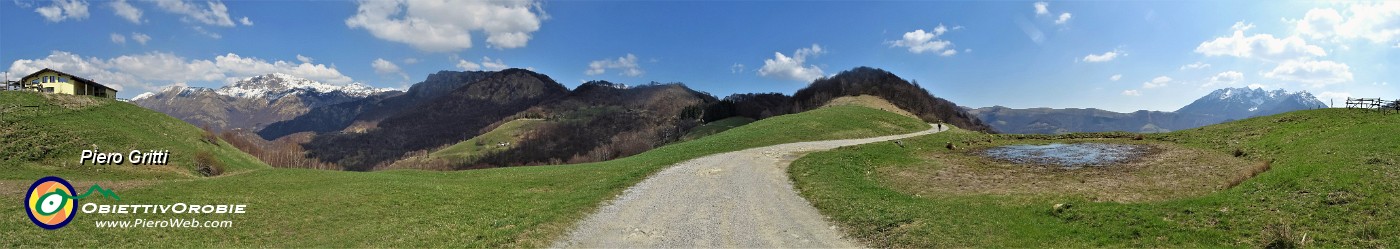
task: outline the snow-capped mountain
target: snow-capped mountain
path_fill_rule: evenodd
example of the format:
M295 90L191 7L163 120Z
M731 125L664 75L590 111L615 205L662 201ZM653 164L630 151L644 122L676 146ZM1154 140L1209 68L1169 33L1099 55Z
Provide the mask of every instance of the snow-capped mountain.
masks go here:
M1175 112L1141 111L1129 113L1120 113L1096 109L1059 109L1043 108L1015 109L997 106L974 109L969 109L969 113L992 126L998 131L1006 133L1027 133L1054 134L1076 132L1094 132L1117 131L1140 132L1160 132L1187 129L1257 116L1269 115L1291 111L1326 107L1309 92L1289 92L1282 90L1267 91L1260 89L1238 88L1218 89Z
M1323 108L1327 106L1310 93L1305 91L1295 92L1290 92L1280 89L1270 91L1259 88L1224 88L1216 90L1211 93L1176 111L1180 113L1187 113L1200 114L1220 117L1228 119L1241 119L1256 116L1269 115L1297 110Z
M150 92L146 92L141 94L140 94L135 97L131 99L131 101L135 101L140 100L151 97L155 95L155 93Z
M268 124L289 119L305 113L312 108L341 103L361 99L378 94L393 94L398 92L387 88L377 88L357 83L346 85L334 85L280 73L274 73L250 77L216 89L201 87L171 86L155 93L144 93L132 99L132 103L173 116L199 126L217 130L240 128L252 130L257 130Z
M269 100L275 100L291 94L324 93L340 92L348 96L362 98L374 94L394 90L386 88L376 88L358 83L354 83L343 86L332 85L280 73L273 73L265 75L253 76L216 90L216 93L221 95L242 98L265 98Z

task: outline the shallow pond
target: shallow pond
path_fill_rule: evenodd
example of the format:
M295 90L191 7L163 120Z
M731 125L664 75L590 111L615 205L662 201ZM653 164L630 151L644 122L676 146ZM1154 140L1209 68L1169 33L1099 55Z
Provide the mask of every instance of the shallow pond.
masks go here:
M1092 166L1108 166L1113 164L1125 162L1146 154L1149 150L1147 146L1141 145L1093 143L1056 143L1043 145L1010 145L991 148L984 151L983 155L991 158L1019 164L1054 165L1070 169Z

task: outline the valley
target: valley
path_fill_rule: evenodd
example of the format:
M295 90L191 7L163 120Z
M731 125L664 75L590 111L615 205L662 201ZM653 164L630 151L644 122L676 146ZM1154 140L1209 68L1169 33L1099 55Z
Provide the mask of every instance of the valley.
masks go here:
M2 186L19 185L38 175L61 174L81 184L109 186L125 199L154 200L180 195L180 202L246 204L250 215L233 218L234 228L174 233L161 230L110 230L78 225L53 234L77 239L25 243L60 247L85 246L113 238L159 236L165 239L124 241L135 246L224 245L373 247L390 245L495 247L820 246L930 247L935 246L1089 246L1259 246L1283 243L1346 246L1391 245L1389 220L1399 214L1374 208L1397 200L1382 194L1400 188L1388 170L1395 165L1385 145L1393 141L1379 133L1397 118L1359 109L1304 110L1249 118L1180 131L1146 133L994 134L942 123L945 132L930 133L929 124L947 118L977 127L976 113L938 112L954 105L924 98L901 98L877 82L912 84L876 77L884 71L859 68L833 78L841 90L811 95L831 99L803 104L808 95L745 95L716 99L673 83L626 87L608 82L589 82L573 90L551 87L546 77L523 71L487 76L462 88L521 81L533 82L538 104L457 131L479 133L463 140L458 137L362 172L271 167L249 155L314 141L324 134L305 132L270 142L247 130L233 129L220 135L128 103L32 93L4 93L11 106L39 105L38 112L6 112L8 147L21 149L51 143L57 147L20 154L28 162L4 165L12 172ZM492 158L531 158L518 152L547 135L557 139L580 139L602 120L653 115L628 108L671 110L668 120L692 122L653 149L643 147L582 161L554 159L528 167L471 166ZM1140 146L1146 151L1126 161L1088 167L1061 168L985 158L985 150L999 146L1092 143ZM149 166L65 166L63 155L44 152L93 141L102 148L155 139L170 141L171 164ZM31 136L47 119L87 127L115 124L82 115L110 115L127 112L126 124L97 129L66 142L47 135ZM443 96L458 96L465 102L428 102L416 112L452 109L444 104L491 105L519 100L463 89ZM367 131L324 133L347 142L403 125L391 115ZM740 225L777 218L786 232L766 235L746 231L780 223ZM659 107L653 102L609 102L630 99L674 100L678 93L698 99ZM211 151L221 164L216 171L188 151ZM11 241L43 231L22 229L1 236ZM1347 140L1380 141L1381 147L1353 147ZM25 219L0 219L0 227L23 227ZM133 214L100 214L88 218L131 219ZM1307 151L1327 151L1331 157L1305 159ZM359 221L386 218L410 221L363 224ZM1337 226L1329 220L1352 220L1361 226ZM179 218L172 214L143 214L141 218ZM691 213L659 220L654 213ZM541 155L570 155L556 151L533 149ZM99 205L120 204L112 199L92 199ZM1291 136L1305 130L1316 131L1314 136ZM768 214L737 210L785 210ZM1320 209L1323 216L1298 216ZM718 183L722 178L746 183ZM382 236L413 239L381 240Z
M0 236L10 243L64 247L96 246L118 239L129 246L207 246L230 245L295 246L331 245L365 247L392 245L490 247L544 247L599 204L664 167L705 155L792 142L876 136L914 132L928 127L918 120L865 107L840 106L769 118L695 140L665 146L641 154L610 161L580 164L455 171L391 170L370 173L260 167L240 170L221 177L202 178L181 173L165 178L142 178L132 173L129 178L113 178L110 174L87 173L33 169L34 174L61 173L78 183L98 181L120 193L124 200L166 200L172 196L189 203L246 203L248 215L234 217L232 228L212 230L104 229L78 223L57 231L18 228L31 225L23 216L0 217L0 227L11 228ZM89 215L80 219L129 219L136 215ZM18 178L0 181L5 186L28 184L24 175L6 175ZM67 240L23 240L42 236L62 236ZM175 214L140 216L155 219L183 217ZM3 212L23 212L19 206L3 206ZM114 204L119 201L95 198L91 203ZM19 202L14 195L4 195L0 200ZM389 218L405 222L363 222ZM191 125L175 122L186 130L199 130ZM35 163L65 159L56 158L35 161ZM229 160L232 165L253 165ZM162 240L136 239L161 236ZM172 167L189 167L177 161ZM111 101L108 105L132 106ZM185 136L196 141L197 133ZM382 240L385 236L404 239Z

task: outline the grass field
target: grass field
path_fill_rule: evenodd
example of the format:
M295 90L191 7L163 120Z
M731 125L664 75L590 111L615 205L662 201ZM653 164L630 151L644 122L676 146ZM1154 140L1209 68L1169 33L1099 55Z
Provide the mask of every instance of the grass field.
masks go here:
M505 151L518 145L527 132L547 122L542 119L517 119L502 124L490 131L477 136L428 153L405 158L393 163L389 169L421 169L421 166L432 165L452 165L465 164L490 153ZM502 147L501 143L506 143Z
M1360 110L1324 109L1287 113L1162 134L1147 134L1142 142L1176 146L1231 156L1254 162L1269 161L1272 168L1235 186L1166 199L1135 202L1096 201L1079 194L1063 192L982 193L937 191L937 186L908 184L916 179L896 177L885 172L900 172L902 168L934 170L950 166L939 157L953 157L962 151L948 151L946 144L966 145L965 141L984 141L988 144L1007 144L1021 135L989 135L957 131L939 133L906 140L911 146L905 150L890 144L870 144L811 154L796 161L789 171L802 195L852 236L874 247L1294 247L1400 247L1400 186L1400 135L1400 115L1385 115ZM1257 172L1230 171L1242 177ZM1036 185L1039 181L1022 181L1021 185ZM1069 204L1057 210L1055 204Z
M103 204L247 204L248 213L239 215L183 214L78 214L69 226L51 232L34 226L26 219L19 194L0 195L0 213L14 214L0 217L0 247L345 247L349 246L442 247L544 247L599 205L660 168L695 157L753 147L801 141L859 137L905 133L925 129L926 125L917 120L868 108L846 106L775 117L688 142L672 144L627 158L589 164L506 168L446 172L411 170L352 172L262 168L223 177L168 180L136 180L144 184L117 185L120 201L92 197L82 201ZM155 220L174 218L206 220L232 220L231 228L95 228L95 221L131 219ZM70 175L63 170L32 170L38 174L56 174L79 182L104 176L99 173ZM5 190L27 186L32 179L4 183ZM67 124L89 122L82 120L67 120Z
M47 175L55 175L90 180L155 179L179 179L195 177L194 158L198 152L208 152L217 160L225 163L227 174L269 167L264 163L215 138L214 143L202 141L202 130L175 118L134 105L113 100L81 96L12 91L0 91L0 153L0 180L34 180ZM104 153L113 152L128 156L131 150L170 150L170 161L168 165L145 165L135 166L128 162L119 165L95 166L90 161L82 165L77 164L82 150L95 149Z
M459 160L464 160L491 152L502 151L517 145L523 133L543 123L544 119L518 119L507 122L492 130L467 140L429 154L433 158L445 158ZM507 146L499 146L500 143L507 143Z
M683 141L693 140L699 138L719 133L727 130L754 122L754 119L740 116L736 116L713 121L702 125L691 130L680 139Z

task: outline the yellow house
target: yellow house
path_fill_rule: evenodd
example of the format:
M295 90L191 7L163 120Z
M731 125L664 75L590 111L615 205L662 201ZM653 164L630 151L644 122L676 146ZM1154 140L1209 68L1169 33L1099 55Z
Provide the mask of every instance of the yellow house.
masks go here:
M46 68L21 78L20 83L25 89L49 93L57 93L75 95L87 95L106 98L115 98L117 90L84 78L65 73L47 68Z

